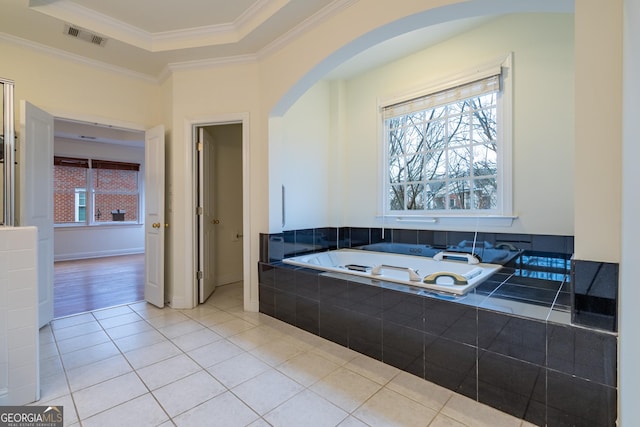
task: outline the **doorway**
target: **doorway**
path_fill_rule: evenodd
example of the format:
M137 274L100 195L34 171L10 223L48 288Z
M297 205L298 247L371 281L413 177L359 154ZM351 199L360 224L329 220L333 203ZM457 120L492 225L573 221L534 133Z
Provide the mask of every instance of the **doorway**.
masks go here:
M243 122L233 122L202 125L197 125L194 129L194 155L196 167L195 185L196 193L196 274L198 303L202 304L207 301L218 287L243 281L243 225Z
M144 299L145 244L144 235L145 153L145 132L105 125L55 117L54 122L54 285L54 318L140 301ZM59 159L86 159L86 164L66 162ZM119 166L139 165L139 171L127 170Z

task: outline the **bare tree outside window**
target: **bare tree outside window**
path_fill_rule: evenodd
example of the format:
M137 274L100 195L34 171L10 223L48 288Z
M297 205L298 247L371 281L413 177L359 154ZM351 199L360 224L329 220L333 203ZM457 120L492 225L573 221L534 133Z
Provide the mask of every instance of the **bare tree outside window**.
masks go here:
M388 153L388 208L393 211L452 211L489 210L497 208L497 152L498 148L497 133L497 91L488 93L423 110L385 119Z

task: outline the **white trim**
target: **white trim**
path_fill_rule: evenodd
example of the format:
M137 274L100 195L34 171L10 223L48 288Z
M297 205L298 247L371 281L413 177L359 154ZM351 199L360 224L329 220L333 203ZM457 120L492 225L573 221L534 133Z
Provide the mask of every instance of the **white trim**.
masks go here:
M204 69L233 64L252 63L264 58L283 48L297 39L302 35L336 14L356 3L358 0L336 0L330 4L303 21L286 33L256 52L248 54L169 63L156 75L135 71L88 58L14 36L0 31L0 39L24 47L53 56L96 68L159 84L165 81L175 70ZM145 50L153 52L152 46L155 42L151 39L146 39L149 34L129 25L86 9L89 11L79 15L77 22L85 22L84 26L91 29L98 28L106 36L140 47L131 40L137 39L139 43L148 45ZM229 30L229 24L223 24L227 28L222 30L223 26L202 27L173 32L157 33L157 37L167 43L169 39L173 39L196 36L202 37L203 32L217 32L224 35L229 31L246 33L250 14L263 9L257 7L258 1L232 24L233 29ZM226 43L230 40L224 40L217 43L210 43L204 40L205 45ZM106 21L111 21L112 26L104 25ZM172 45L163 50L178 48ZM95 19L99 14L101 19ZM67 2L67 9L71 4ZM74 20L58 18L69 21ZM77 6L71 6L72 10ZM53 6L49 3L48 8Z
M133 248L113 250L107 250L91 252L86 252L59 254L54 257L54 262L63 261L76 260L108 257L117 256L131 255L138 254L144 254L144 247L140 248Z
M39 2L29 7L34 10L61 20L74 23L89 30L151 52L160 52L172 50L220 45L239 42L276 15L279 10L286 6L289 0L257 0L232 22L159 32L150 32L107 15L74 3L68 0L59 0L55 2ZM355 0L336 0L303 21L291 30L268 45L264 50L268 54L289 43L297 37L355 2Z
M488 215L470 215L468 216L458 215L394 215L389 214L376 217L382 220L386 227L389 227L391 223L404 224L423 225L427 224L436 225L443 227L447 226L458 227L468 227L480 225L487 227L510 227L518 217L514 216Z
M196 60L173 63L169 63L160 75L160 79L163 80L172 72L179 70L202 69L213 68L226 65L250 63L258 61L258 56L254 54L245 54L247 55L242 55L218 58L213 58L201 60Z
M230 113L196 118L184 119L185 141L189 141L185 146L186 170L196 171L194 142L195 138L195 131L196 127L221 125L235 123L242 123L243 206L243 287L244 309L248 311L258 311L258 293L257 274L254 270L251 257L254 237L252 233L251 224L251 170L250 163L251 159L250 144L250 113ZM185 228L188 232L185 236L187 251L185 251L185 264L192 267L186 269L182 282L186 284L184 301L190 301L190 307L197 306L198 293L196 289L197 284L193 276L196 266L197 259L195 255L196 245L196 225L195 216L187 214L185 218ZM196 195L196 177L192 175L191 179L185 180L185 193L187 197L187 213L191 207L195 207Z
M309 31L321 23L358 2L358 0L336 0L331 3L313 15L303 21L283 35L274 40L258 52L258 58L262 59L276 52L299 38L303 34Z

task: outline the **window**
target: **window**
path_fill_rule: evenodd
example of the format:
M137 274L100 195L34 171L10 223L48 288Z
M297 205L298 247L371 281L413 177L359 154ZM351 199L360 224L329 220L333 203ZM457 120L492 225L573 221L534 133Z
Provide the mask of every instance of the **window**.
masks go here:
M469 75L407 99L396 100L382 104L382 117L384 124L385 167L384 176L384 215L400 217L422 217L511 215L511 179L509 123L510 111L504 111L511 106L509 58L504 62L480 72Z
M139 164L89 159L80 159L55 156L54 161L54 223L59 224L77 224L92 225L116 222L139 222L140 191L139 186Z

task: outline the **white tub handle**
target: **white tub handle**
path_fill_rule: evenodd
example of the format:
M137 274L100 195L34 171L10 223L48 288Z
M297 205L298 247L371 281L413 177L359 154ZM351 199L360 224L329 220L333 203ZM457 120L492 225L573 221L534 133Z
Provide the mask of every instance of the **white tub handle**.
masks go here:
M469 265L470 264L479 264L479 259L475 255L467 253L451 252L443 251L438 253L433 256L433 260L438 261L442 261L444 257L459 258L466 258Z
M410 281L421 281L422 279L417 273L416 271L411 268L407 267L401 267L381 264L373 267L371 271L371 275L381 275L383 269L389 269L405 271L409 272L409 277Z

